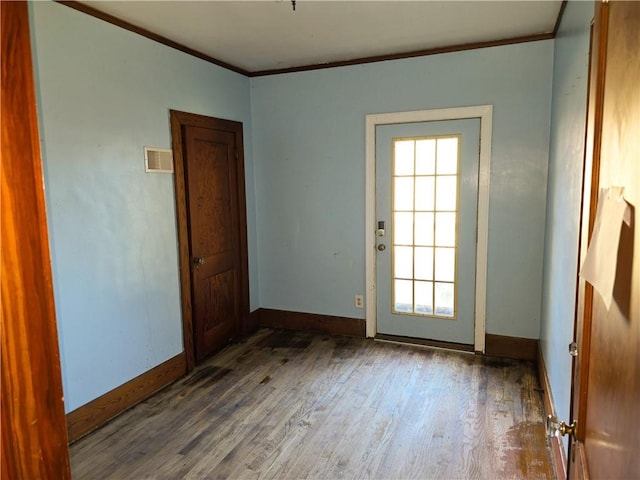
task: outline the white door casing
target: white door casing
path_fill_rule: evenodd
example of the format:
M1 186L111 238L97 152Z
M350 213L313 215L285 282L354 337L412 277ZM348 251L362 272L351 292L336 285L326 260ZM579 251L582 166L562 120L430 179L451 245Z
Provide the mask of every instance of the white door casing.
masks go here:
M366 115L365 120L365 230L366 290L365 316L367 337L375 337L377 329L376 308L377 304L376 285L376 193L375 189L376 175L375 169L376 161L376 126L383 125L476 118L480 118L480 143L478 185L476 264L474 339L474 349L479 352L485 352L486 287L490 174L492 125L492 105L477 106L375 114Z

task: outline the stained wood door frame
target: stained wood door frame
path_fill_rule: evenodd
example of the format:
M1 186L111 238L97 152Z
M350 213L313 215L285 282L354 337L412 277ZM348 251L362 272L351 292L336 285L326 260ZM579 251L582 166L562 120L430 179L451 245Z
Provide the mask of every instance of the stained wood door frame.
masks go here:
M413 111L375 114L366 115L365 122L365 247L366 273L366 299L365 312L367 337L375 337L377 329L377 318L376 307L377 303L376 280L376 239L375 235L376 215L375 169L376 157L376 126L383 125L477 118L480 118L480 145L478 187L476 265L474 340L474 350L480 352L485 352L486 292L488 233L488 226L492 125L492 105Z
M576 443L569 442L566 471L573 478L582 478L581 475L588 475L583 446L585 437L586 409L591 342L592 303L594 294L593 287L579 275L579 268L585 259L589 242L594 228L600 172L600 157L603 115L604 77L606 70L606 41L602 41L602 35L606 38L608 26L608 5L596 0L590 35L590 45L589 72L587 90L587 115L585 135L580 223L580 235L578 241L578 263L574 328L574 339L579 349L572 366L571 404L569 421L577 420Z
M28 7L26 2L1 2L1 67L2 77L1 138L1 243L2 312L0 316L1 360L1 452L0 461L2 478L43 478L70 479L70 470L58 341L45 201L43 169L40 148L29 27Z
M186 359L187 371L193 370L195 363L191 269L191 259L189 243L189 223L188 218L184 150L184 127L189 126L217 129L234 132L237 149L237 180L240 236L241 268L241 310L242 324L238 326L239 333L246 334L249 329L249 294L247 228L243 136L243 127L241 122L221 119L179 111L171 110L170 117L174 165L174 179L179 250L179 260L183 338Z

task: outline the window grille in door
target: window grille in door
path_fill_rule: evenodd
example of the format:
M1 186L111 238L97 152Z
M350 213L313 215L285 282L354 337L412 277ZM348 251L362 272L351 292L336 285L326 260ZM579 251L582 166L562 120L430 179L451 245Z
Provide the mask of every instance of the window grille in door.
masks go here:
M450 318L456 319L458 238L457 232L460 149L460 135L455 135L393 139L392 214L393 249L392 262L392 313Z

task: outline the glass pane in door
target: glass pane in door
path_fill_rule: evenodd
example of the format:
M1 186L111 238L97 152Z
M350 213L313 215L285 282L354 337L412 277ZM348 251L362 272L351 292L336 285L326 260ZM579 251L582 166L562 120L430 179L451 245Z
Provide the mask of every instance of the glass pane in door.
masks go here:
M460 137L455 135L415 138L397 138L393 140L393 164L392 229L393 233L392 306L393 313L451 318L456 318L456 308L457 287L456 282L458 243L457 232L460 150Z

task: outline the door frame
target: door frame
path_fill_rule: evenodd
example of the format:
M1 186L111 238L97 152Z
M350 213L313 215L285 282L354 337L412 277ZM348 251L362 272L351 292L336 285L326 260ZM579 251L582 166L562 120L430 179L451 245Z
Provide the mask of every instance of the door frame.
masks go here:
M2 282L0 324L1 379L0 396L0 421L2 425L0 445L0 477L5 478L52 478L67 480L71 478L59 347L55 307L44 181L30 33L29 8L27 2L0 2L1 59L0 68L2 75L0 121L1 128L0 167L1 240L0 271Z
M479 118L480 122L480 139L478 187L476 262L475 297L474 342L475 351L485 353L486 285L488 236L489 199L493 105L474 106L374 114L365 115L365 250L366 300L365 309L366 337L375 337L377 329L376 253L376 239L375 235L376 215L376 193L375 189L376 175L376 126L384 125Z
M234 132L237 151L237 180L239 223L241 302L241 324L236 326L237 334L246 334L250 327L247 228L243 135L243 124L240 122L173 110L170 110L170 116L174 169L174 181L178 242L183 340L187 372L191 371L195 365L191 270L191 257L189 249L190 231L188 217L184 153L183 149L184 141L184 126L192 126Z
M578 356L572 361L570 422L576 421L577 425L575 437L577 442L569 441L566 458L563 466L568 478L588 478L588 473L584 448L589 369L591 357L591 326L594 291L592 285L579 276L580 267L584 261L595 223L596 208L598 203L600 172L600 157L602 130L604 97L604 79L606 71L606 39L608 28L608 13L609 5L601 2L595 2L593 19L591 23L587 85L587 98L581 203L576 276L577 277L574 322L574 340L578 346Z

